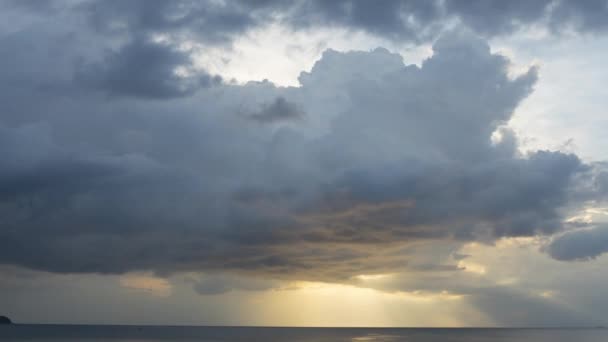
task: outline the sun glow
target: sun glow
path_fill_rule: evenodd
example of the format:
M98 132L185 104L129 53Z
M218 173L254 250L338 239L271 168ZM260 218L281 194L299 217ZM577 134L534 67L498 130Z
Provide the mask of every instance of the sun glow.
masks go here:
M138 291L142 291L156 296L165 297L171 295L172 291L172 287L169 281L165 279L152 276L148 274L127 274L120 277L119 281L121 286L125 288Z
M360 280L365 281L385 279L385 278L390 277L390 274L362 274L355 277L355 278Z
M318 282L295 282L289 288L265 292L257 295L254 301L259 305L260 311L257 317L260 323L269 320L274 321L276 325L295 326L342 326L346 327L381 326L459 326L463 323L456 318L454 311L462 310L462 300L463 296L446 292L436 293L408 292L389 292L350 285Z

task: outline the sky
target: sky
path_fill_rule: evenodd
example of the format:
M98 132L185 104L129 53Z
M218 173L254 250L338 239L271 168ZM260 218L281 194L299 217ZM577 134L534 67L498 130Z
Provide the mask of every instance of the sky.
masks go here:
M608 134L607 91L608 7L607 0L551 0L523 1L475 0L297 1L79 0L18 1L0 0L0 314L22 323L320 326L481 327L562 327L608 325Z

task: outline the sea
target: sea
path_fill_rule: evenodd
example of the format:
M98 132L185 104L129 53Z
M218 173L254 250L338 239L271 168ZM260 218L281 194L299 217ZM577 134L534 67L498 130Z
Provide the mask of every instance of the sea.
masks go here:
M68 341L98 342L105 341L123 342L182 341L226 342L231 341L256 341L323 342L327 341L352 342L396 341L419 342L496 342L515 341L538 342L608 342L608 329L598 328L591 329L585 328L545 328L541 329L533 328L518 329L512 328L342 328L286 328L254 327L197 327L175 326L110 326L80 325L39 325L16 324L0 326L0 341L27 341L31 342Z

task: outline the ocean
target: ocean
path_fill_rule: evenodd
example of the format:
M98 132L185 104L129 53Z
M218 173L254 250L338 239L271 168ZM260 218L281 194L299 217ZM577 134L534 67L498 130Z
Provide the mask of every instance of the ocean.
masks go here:
M520 341L533 342L608 342L608 329L531 329L487 328L447 328L443 329L427 328L276 328L254 327L195 327L173 326L105 326L83 325L38 325L16 324L17 325L0 326L0 341L27 341L31 342L44 341L76 341L93 342L110 341L119 342L188 341L215 342L242 341L327 342L331 341L348 342L400 341L415 342L488 342Z

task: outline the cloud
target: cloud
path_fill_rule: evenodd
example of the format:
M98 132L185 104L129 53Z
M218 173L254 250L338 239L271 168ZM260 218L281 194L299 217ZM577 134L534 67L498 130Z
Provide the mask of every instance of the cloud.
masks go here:
M28 47L16 43L27 37L33 41L59 41L64 33L17 33L1 43L11 47L13 65L0 71L21 88L16 96L4 98L9 111L0 118L3 158L0 162L1 262L54 272L115 273L150 270L162 276L182 271L231 272L249 276L346 282L360 274L389 273L399 270L442 270L442 261L423 261L413 246L423 241L491 241L499 237L550 234L562 230L563 208L580 204L572 201L571 190L589 167L574 155L548 151L519 155L516 135L504 126L520 101L530 93L538 75L535 67L514 78L508 75L509 59L491 52L486 42L468 32L447 34L434 44L434 55L418 66L404 64L401 56L384 49L353 52L326 51L310 72L301 73L299 87L278 87L267 81L242 84L218 83L211 87L201 87L196 69L186 78L171 72L178 66L188 66L189 58L173 46L148 40L129 40L110 50L101 61L88 53L81 55L77 42L51 61L43 54L31 55ZM35 77L26 71L43 61L50 70ZM242 113L252 113L255 119L274 123L264 126L243 118ZM25 94L36 94L36 102L26 101ZM491 139L497 130L504 139ZM292 120L304 113L307 120Z
M308 28L318 26L341 26L354 29L358 29L390 38L413 40L418 40L429 36L437 31L436 21L442 17L442 9L439 3L434 1L386 1L381 7L366 1L335 1L329 2L312 0L297 3L292 10L292 15L288 16L286 20L296 27L303 27Z
M191 95L200 88L218 84L222 81L220 76L212 76L204 72L192 70L192 62L188 52L184 52L167 44L138 39L123 46L117 51L109 52L105 57L103 62L90 65L82 65L76 73L76 81L86 86L101 90L110 95L125 96L132 96L161 99ZM180 68L184 71L194 75L179 75Z
M584 32L604 32L608 27L608 22L605 15L608 14L608 2L603 0L581 1L572 1L562 0L556 2L555 6L552 10L550 23L554 30L559 30L565 27L569 29L572 29Z
M600 225L595 227L575 230L567 232L554 238L546 248L546 250L553 258L566 261L577 260L586 260L593 259L608 251L608 226Z
M143 0L117 1L88 1L75 6L74 10L85 17L89 23L97 32L117 36L121 35L136 36L158 33L168 33L203 41L207 44L222 44L229 43L233 37L261 24L268 15L263 6L237 1L222 2L214 1L197 1L185 0L175 1L155 0L151 1Z
M237 37L254 29L277 23L288 26L296 30L321 29L338 27L356 31L363 31L385 38L416 43L432 41L448 29L460 25L486 37L511 34L521 29L534 28L545 28L550 32L558 34L571 31L601 33L608 27L608 6L605 0L590 0L586 1L564 0L512 1L454 0L446 1L392 0L384 1L382 7L364 0L339 0L333 1L305 0L286 3L282 1L200 1L184 0L174 1L158 0L146 1L142 0L114 1L89 0L80 2L57 1L51 2L8 2L4 7L37 15L52 12L56 16L66 14L79 18L98 34L109 37L137 37L156 34L168 34L181 40L201 42L205 45L229 45Z
M597 274L594 285L604 281L588 262L589 277L580 277L559 261L596 259L607 251L605 226L567 220L576 209L607 200L608 180L604 162L586 163L574 154L551 151L518 152L518 136L507 125L517 107L534 89L539 73L535 66L513 77L508 58L492 52L484 39L531 27L546 27L554 33L569 31L599 33L605 31L605 2L570 2L394 1L378 7L359 1L240 2L88 1L75 3L59 2L0 3L7 20L0 27L0 104L0 263L18 275L2 283L15 307L22 308L11 292L29 282L32 289L45 288L41 279L67 276L47 273L116 274L104 290L112 294L117 282L130 289L165 296L178 291L171 274L203 272L186 284L204 296L239 291L265 291L294 280L337 282L394 293L448 293L459 297L499 325L587 324L575 310L591 310L601 316L606 296L582 282ZM433 42L433 55L417 66L385 49L343 52L327 49L310 70L301 72L298 87L280 87L267 81L238 84L207 73L193 58L207 47L229 49L234 38L276 21L298 31L340 27L406 42ZM542 250L553 258L525 255L505 266L516 254L498 255L500 242L541 235L551 243ZM460 247L476 240L499 256L494 262ZM442 32L451 25L469 27L472 31ZM83 298L94 290L97 277L87 283ZM53 280L57 293L66 280Z
M509 1L460 0L438 1L397 0L384 2L384 6L377 6L363 0L343 0L329 2L312 0L299 2L288 13L286 20L296 27L339 26L367 32L391 39L406 40L417 42L429 40L435 37L455 22L459 23L481 35L488 37L513 33L518 30L533 27L544 27L557 34L570 30L581 32L603 32L607 26L608 3L604 0L582 1L567 0Z
M501 34L510 33L520 28L541 22L547 16L551 5L555 2L551 0L529 1L511 1L507 2L493 1L482 1L452 0L445 3L447 13L453 14L469 27L477 32L491 36Z
M195 292L201 295L217 295L233 291L263 291L278 287L280 283L271 280L237 276L224 274L220 274L210 275L206 274L196 279L191 279Z
M119 281L121 286L129 289L146 292L156 296L165 297L171 295L172 287L170 283L165 279L147 275L143 274L128 274L121 276Z
M264 104L260 110L248 116L251 119L263 123L270 123L278 121L300 119L304 114L298 107L296 104L288 102L284 97L279 96L271 103Z
M599 324L601 320L594 319L571 308L561 303L534 296L508 288L495 287L495 288L478 289L476 293L471 298L471 304L484 314L490 317L495 326L504 327L561 327L570 326L574 327L587 326L595 324Z

